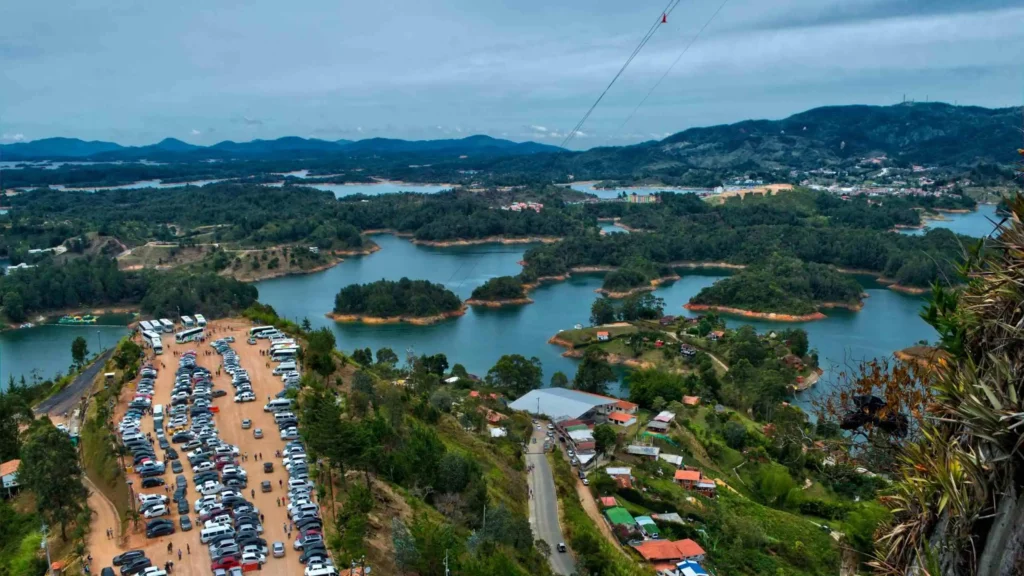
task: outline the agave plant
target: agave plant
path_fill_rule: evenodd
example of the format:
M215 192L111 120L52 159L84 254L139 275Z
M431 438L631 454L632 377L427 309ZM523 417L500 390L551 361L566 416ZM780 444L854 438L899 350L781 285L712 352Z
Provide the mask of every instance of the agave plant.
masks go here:
M949 355L939 360L931 383L933 398L918 439L903 448L898 474L891 493L882 499L892 510L895 521L881 530L877 558L872 564L879 573L893 574L1006 576L1024 573L1024 345L1024 200L1019 196L1009 204L1009 213L992 237L969 250L962 272L967 284L959 289L936 288L924 318L939 332L941 348Z

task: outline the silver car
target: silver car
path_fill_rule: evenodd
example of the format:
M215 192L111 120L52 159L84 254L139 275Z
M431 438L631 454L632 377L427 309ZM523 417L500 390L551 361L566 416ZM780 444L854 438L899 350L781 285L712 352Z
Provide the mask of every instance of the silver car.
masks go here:
M278 541L273 543L272 547L273 557L280 558L285 556L285 547L283 543Z

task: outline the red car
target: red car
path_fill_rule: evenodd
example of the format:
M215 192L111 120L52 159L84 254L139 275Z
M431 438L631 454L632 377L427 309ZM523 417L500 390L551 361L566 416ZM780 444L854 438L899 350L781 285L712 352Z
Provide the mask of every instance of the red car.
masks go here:
M227 570L234 567L240 566L238 558L234 556L225 556L219 560L211 563L211 570L219 570L217 569Z

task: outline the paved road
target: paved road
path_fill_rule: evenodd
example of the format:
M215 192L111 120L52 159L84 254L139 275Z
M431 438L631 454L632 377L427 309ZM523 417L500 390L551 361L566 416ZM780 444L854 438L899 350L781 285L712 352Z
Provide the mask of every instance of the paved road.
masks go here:
M70 384L62 390L41 402L33 409L37 415L44 414L61 414L76 407L83 396L87 394L94 380L112 354L115 349L111 348L103 353Z
M565 542L559 522L557 495L551 469L543 450L545 432L535 430L533 436L537 441L536 445L532 443L528 445L527 464L533 465L533 469L528 475L528 482L532 492L530 503L530 517L535 537L546 541L551 549L550 560L553 572L567 576L576 572L575 563L571 551L562 554L557 551L557 544Z

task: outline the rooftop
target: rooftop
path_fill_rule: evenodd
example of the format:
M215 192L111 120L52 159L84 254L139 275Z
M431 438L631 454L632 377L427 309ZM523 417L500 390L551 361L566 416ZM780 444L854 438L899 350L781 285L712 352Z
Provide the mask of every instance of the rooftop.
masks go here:
M12 460L1 463L0 466L0 477L6 476L16 472L20 466L21 460L19 459Z
M553 419L575 419L598 407L614 404L618 401L615 399L562 388L546 388L533 390L524 395L510 404L511 409L537 414L541 414Z
M677 481L684 481L697 482L701 480L701 475L700 471L696 470L678 470L675 472L674 479Z
M660 448L652 446L632 445L627 447L627 453L636 455L651 456L657 457L660 452Z
M605 514L613 525L625 524L626 525L635 525L635 521L631 514L623 507L612 507L605 510Z
M633 416L624 412L620 412L616 411L609 414L607 419L617 422L624 423L629 422L636 419Z
M677 541L657 540L650 540L634 546L639 553L648 561L683 559L703 555L705 552L697 543L689 539L685 539Z

